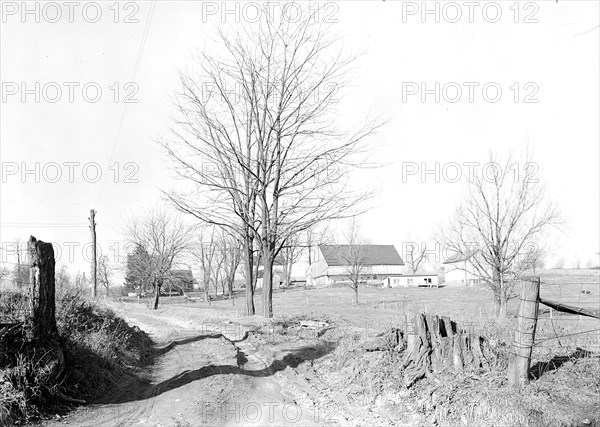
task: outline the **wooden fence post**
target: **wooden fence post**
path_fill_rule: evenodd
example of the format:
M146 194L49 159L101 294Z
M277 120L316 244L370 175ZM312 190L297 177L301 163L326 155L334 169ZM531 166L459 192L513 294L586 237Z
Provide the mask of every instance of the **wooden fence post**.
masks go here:
M31 293L31 313L33 320L34 332L37 337L44 337L51 336L57 333L55 313L55 260L52 244L38 241L35 237L31 236L28 242L28 249L31 265L30 273Z
M513 352L509 361L508 376L509 385L514 386L520 386L525 385L528 381L532 350L534 342L538 315L539 302L540 280L539 276L524 281L521 294L521 299L517 323L515 330L513 345Z

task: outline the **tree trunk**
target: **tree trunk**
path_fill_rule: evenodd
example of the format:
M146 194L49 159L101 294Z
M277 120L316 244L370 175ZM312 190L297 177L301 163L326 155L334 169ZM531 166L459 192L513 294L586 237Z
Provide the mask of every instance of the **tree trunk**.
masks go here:
M34 332L37 337L48 337L56 334L57 330L55 314L55 263L54 252L52 244L39 241L34 237L30 236L28 247L31 263L31 313L33 320Z
M291 259L288 265L287 270L285 274L285 285L286 287L290 286L291 282L291 274L293 265L293 261L292 263Z
M154 310L158 309L161 285L160 283L156 283L155 288L155 295L153 307Z
M494 312L496 317L501 317L502 315L503 285L502 281L502 277L499 266L494 266L492 276L493 274L492 281L492 288L494 295Z
M499 279L500 287L499 285L500 293L500 306L499 317L506 317L506 307L507 299L506 284L504 283L504 279L503 275L499 272Z
M286 287L288 286L287 275L288 268L287 265L287 259L284 259L283 265L282 268L283 281L283 286Z
M493 290L494 294L494 312L496 317L500 317L501 313L501 307L502 303L501 302L502 298L501 297L500 291L497 287Z
M283 268L283 286L285 287L289 287L290 285L291 279L291 275L292 267L293 263L291 257L284 259Z
M263 316L269 318L273 317L272 301L273 285L273 267L274 251L272 250L272 246L270 242L265 242L263 249L263 284L262 288L263 304Z
M245 291L246 297L246 315L255 315L254 296L254 288L253 253L252 240L247 237L244 243L244 261L246 281L246 287Z
M203 282L204 286L204 298L205 302L208 302L210 297L209 292L209 283L205 278Z
M354 287L355 296L354 301L357 306L358 304L358 292L359 294L358 288L358 284L355 284Z
M500 308L500 317L506 317L507 315L507 310L508 296L506 295L501 295Z

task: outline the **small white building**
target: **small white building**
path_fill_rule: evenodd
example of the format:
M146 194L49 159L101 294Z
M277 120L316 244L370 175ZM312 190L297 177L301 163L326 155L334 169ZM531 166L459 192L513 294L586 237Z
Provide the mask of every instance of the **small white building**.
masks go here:
M444 266L445 285L476 285L481 283L480 277L477 271L470 261L471 257L475 256L475 253L468 254L455 254L443 262Z
M414 274L408 274L397 276L391 276L386 279L384 283L384 286L389 288L411 286L420 287L420 286L433 287L438 287L439 283L438 274L434 272L424 272L420 273L418 272Z

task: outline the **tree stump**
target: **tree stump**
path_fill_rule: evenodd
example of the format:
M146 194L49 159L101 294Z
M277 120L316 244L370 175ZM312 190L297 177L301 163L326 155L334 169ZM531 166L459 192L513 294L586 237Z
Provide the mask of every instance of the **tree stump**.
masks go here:
M407 329L406 340L406 349L402 365L404 372L404 385L408 388L424 377L436 372L448 370L461 371L486 369L489 365L489 358L491 354L487 350L487 344L483 338L466 333L447 317L441 317L429 314L417 314L411 327Z
M49 375L48 380L50 384L58 383L65 370L66 364L64 354L58 340L58 333L55 314L55 258L52 244L39 241L31 235L28 242L28 253L31 264L30 269L30 312L33 330L34 345L45 349L40 359L36 361Z
M31 235L27 245L31 263L30 275L31 309L35 337L51 337L57 335L57 330L55 314L55 263L54 252L52 244L39 241Z

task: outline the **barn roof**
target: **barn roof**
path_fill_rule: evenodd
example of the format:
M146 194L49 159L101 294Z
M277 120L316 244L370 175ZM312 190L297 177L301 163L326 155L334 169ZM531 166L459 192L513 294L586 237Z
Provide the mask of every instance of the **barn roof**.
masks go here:
M403 266L404 262L393 245L357 245L362 251L362 257L364 257L364 265L396 265ZM348 260L352 259L351 254L352 245L320 245L319 248L328 266L341 266L348 265Z

